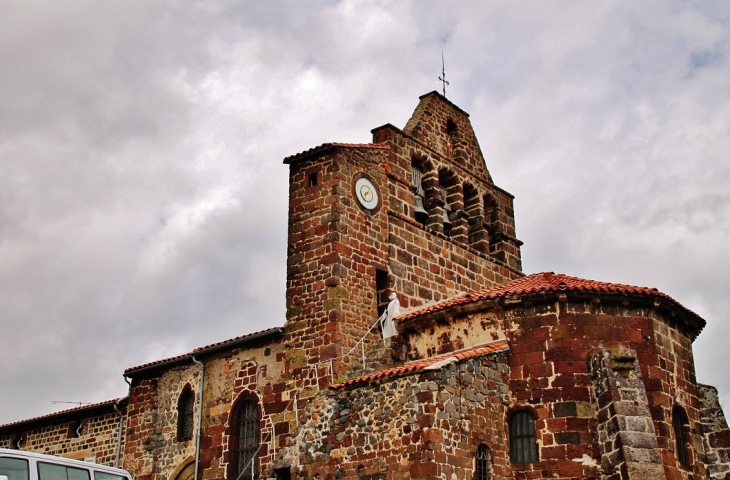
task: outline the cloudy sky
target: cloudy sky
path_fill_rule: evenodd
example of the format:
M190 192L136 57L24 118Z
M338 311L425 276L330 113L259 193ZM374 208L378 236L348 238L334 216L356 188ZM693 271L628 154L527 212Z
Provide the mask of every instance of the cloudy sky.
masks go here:
M328 141L370 142L370 129L388 122L403 128L422 94L440 88L441 51L446 59L449 98L469 113L495 182L515 195L517 234L522 240L525 272L552 271L590 278L657 287L704 317L709 324L694 345L699 381L717 385L729 409L730 265L730 3L659 0L639 2L387 1L53 1L7 0L0 3L0 386L0 424L74 406L51 402L95 402L126 395L123 369L284 322L287 180L283 157Z

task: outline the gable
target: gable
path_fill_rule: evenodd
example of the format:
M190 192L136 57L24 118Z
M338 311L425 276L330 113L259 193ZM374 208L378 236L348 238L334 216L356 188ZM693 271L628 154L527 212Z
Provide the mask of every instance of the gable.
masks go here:
M404 128L403 133L424 144L444 157L452 159L455 164L470 171L473 175L492 183L492 179L488 171L483 154L479 145L468 114L452 103L439 93L434 91L420 97L420 102Z

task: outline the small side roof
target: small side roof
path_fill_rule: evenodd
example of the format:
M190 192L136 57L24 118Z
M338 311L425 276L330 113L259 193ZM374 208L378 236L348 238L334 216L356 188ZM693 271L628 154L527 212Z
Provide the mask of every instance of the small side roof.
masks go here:
M83 405L76 407L59 411L44 415L22 420L0 425L0 431L21 425L26 427L35 423L41 423L51 419L57 419L63 417L72 417L99 412L113 411L115 405L125 405L129 397L122 397L91 404Z
M165 368L186 363L191 363L194 356L202 356L217 352L225 349L281 335L285 330L281 327L274 327L233 338L201 347L195 348L191 352L146 363L138 366L127 368L124 372L124 376L131 377L140 373L161 368Z
M345 387L354 386L373 381L393 378L429 370L437 370L449 364L489 354L503 352L509 349L508 343L504 339L479 346L410 362L402 365L386 369L330 386L330 389L339 389Z

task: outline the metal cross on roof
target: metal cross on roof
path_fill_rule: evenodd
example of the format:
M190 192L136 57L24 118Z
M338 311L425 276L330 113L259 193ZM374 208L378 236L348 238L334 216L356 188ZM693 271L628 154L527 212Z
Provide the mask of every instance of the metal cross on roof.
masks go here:
M446 91L445 89L446 85L449 85L449 82L446 80L445 75L445 67L443 51L442 52L442 76L438 77L438 79L442 82L443 86L443 96L446 97Z

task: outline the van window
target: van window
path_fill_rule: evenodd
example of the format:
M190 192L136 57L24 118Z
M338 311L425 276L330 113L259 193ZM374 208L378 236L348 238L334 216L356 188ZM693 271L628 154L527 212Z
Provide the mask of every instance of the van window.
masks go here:
M38 468L39 480L90 480L89 471L84 469L64 466L42 462L38 462Z
M118 475L105 472L97 471L96 470L93 472L94 476L94 480L128 480L126 477Z
M27 460L5 457L0 457L0 475L5 475L11 480L29 480L29 468Z

